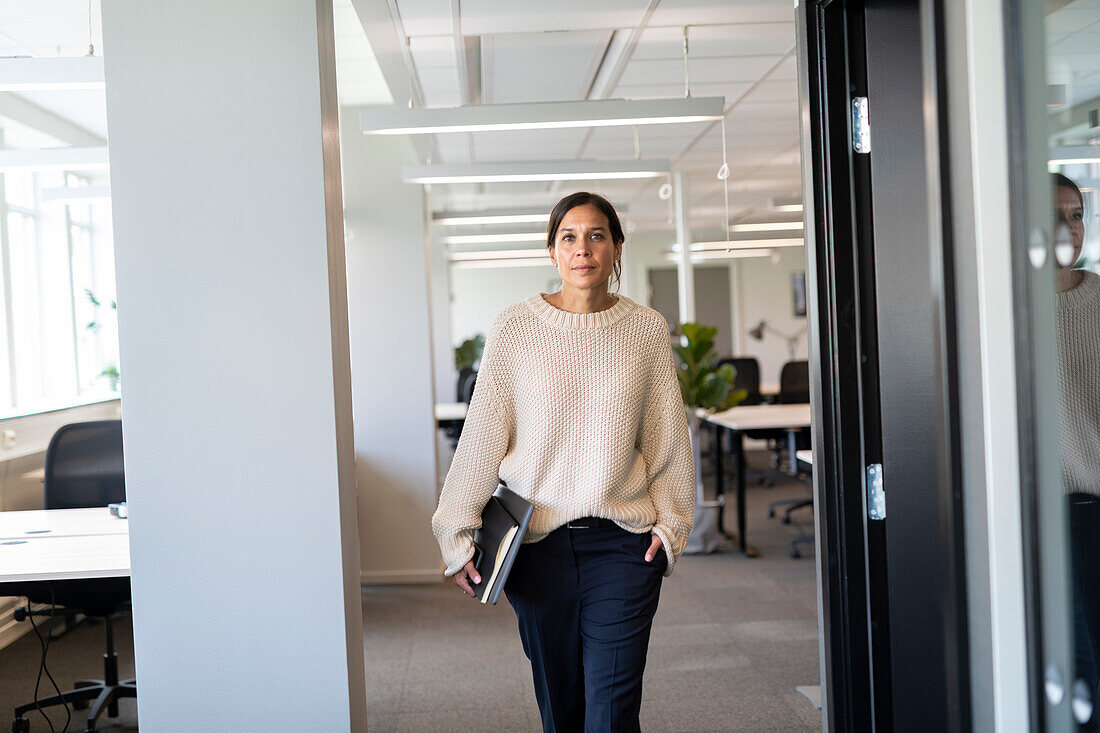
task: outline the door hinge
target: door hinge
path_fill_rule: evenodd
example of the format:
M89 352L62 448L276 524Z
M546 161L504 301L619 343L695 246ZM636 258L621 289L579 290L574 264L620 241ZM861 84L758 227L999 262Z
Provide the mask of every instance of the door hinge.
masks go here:
M883 520L886 516L886 505L882 466L881 464L872 464L866 468L866 486L868 513L870 518L874 520Z
M852 115L853 147L856 153L870 153L871 147L870 128L868 114L868 97L855 97L852 101Z

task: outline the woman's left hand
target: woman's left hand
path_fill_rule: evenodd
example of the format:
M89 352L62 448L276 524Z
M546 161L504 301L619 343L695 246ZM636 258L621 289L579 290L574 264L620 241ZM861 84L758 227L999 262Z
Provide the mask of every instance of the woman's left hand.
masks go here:
M646 562L650 562L657 556L657 552L661 550L663 545L660 537L654 533L651 533L651 544L644 557L645 557Z

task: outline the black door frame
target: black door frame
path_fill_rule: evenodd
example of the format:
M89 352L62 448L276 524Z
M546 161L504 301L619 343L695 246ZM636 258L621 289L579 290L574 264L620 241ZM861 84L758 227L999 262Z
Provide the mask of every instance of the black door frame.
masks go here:
M821 584L822 659L825 723L830 731L969 730L969 682L957 392L956 342L948 180L942 165L948 153L939 133L946 117L940 58L942 31L936 2L804 0L798 9L808 288L814 407L815 504ZM866 468L881 463L886 486L886 520L868 519L865 488ZM869 98L872 145L870 155L852 150L852 98Z

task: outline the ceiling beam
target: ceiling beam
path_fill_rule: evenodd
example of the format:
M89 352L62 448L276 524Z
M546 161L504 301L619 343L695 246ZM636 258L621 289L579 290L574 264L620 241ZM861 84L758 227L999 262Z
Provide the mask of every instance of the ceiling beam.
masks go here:
M406 32L395 0L352 0L353 7L367 37L396 106L401 107L423 107L425 103L423 91L409 47L410 40ZM433 136L416 136L410 140L421 161L441 159Z
M7 170L41 170L48 169L71 170L89 170L106 169L108 165L107 147L103 146L93 147L73 147L25 150L21 149L0 150L0 172Z
M1090 99L1080 102L1073 106L1056 112L1049 116L1049 129L1057 131L1051 133L1052 137L1069 132L1075 128L1090 125L1089 115L1091 111L1100 109L1100 97Z
M33 103L21 96L10 92L0 92L0 115L38 131L56 138L70 145L85 147L97 147L106 145L105 139L44 108Z
M0 91L29 91L73 89L104 89L103 57L91 56L79 57L14 57L0 58Z

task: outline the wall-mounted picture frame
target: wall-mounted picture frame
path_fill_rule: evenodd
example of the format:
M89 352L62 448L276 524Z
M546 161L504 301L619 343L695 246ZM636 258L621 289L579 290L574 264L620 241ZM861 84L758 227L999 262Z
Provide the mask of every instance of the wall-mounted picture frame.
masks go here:
M794 315L797 317L803 317L807 316L805 271L797 271L792 274L793 304Z

